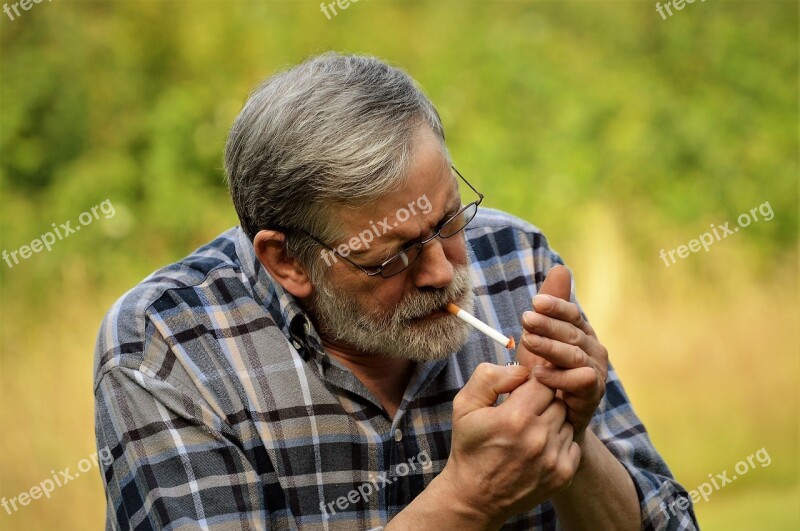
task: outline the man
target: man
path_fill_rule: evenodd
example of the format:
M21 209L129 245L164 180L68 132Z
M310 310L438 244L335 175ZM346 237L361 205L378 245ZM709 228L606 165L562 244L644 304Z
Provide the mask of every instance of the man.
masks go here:
M97 345L95 389L97 446L110 448L115 460L103 470L109 528L308 529L571 529L695 529L695 519L685 490L676 483L636 417L598 339L575 302L566 269L552 269L562 261L535 227L501 212L477 208L483 196L452 166L437 110L405 73L371 57L322 55L267 80L251 96L232 127L224 156L229 184L240 224L181 261L152 274L113 306L102 325ZM507 335L522 338L517 353L507 351L442 310L453 302ZM549 273L547 295L536 295ZM504 366L516 354L521 366Z

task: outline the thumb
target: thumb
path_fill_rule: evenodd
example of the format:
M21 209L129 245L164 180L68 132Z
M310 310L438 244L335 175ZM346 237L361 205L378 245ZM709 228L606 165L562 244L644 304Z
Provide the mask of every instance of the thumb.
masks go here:
M557 265L550 269L538 294L544 294L551 295L569 301L571 293L571 274L568 268L562 265Z
M501 394L509 393L526 381L530 376L530 369L522 366L503 366L487 363L481 363L464 386L455 397L453 401L453 422L478 409L493 406Z

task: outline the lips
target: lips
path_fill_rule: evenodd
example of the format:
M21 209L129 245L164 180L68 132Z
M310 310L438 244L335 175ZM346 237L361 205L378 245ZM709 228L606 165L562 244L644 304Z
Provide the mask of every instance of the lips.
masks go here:
M443 317L451 314L445 309L447 305L446 303L444 306L436 309L425 315L411 319L414 321L433 319ZM455 300L460 300L460 298L459 298Z
M428 314L410 319L413 322L418 322L440 317L447 314L443 310L437 309Z
M450 301L448 301L438 308L431 310L428 314L407 319L411 322L416 322L425 320L438 318L451 315L446 309L448 304L452 303L460 306L464 301L465 295L463 292L458 294Z

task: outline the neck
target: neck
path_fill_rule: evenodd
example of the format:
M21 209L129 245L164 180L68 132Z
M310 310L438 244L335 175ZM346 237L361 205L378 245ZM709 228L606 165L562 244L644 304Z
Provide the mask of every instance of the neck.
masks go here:
M365 354L356 350L349 346L326 338L321 338L326 351L349 369L380 401L392 418L398 409L407 385L415 369L415 363L411 360L384 356Z

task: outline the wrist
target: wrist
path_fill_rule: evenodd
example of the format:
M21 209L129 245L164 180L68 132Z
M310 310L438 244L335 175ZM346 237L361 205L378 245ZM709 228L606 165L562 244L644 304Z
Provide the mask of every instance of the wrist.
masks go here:
M431 490L431 494L439 510L451 515L453 524L458 524L458 528L464 530L495 530L501 528L503 521L499 517L486 513L486 504L479 501L470 499L465 494L464 485L452 478L446 466L443 471L434 479L426 490Z
M587 428L578 435L573 438L574 442L577 443L581 451L580 461L574 477L576 479L583 475L582 472L588 468L590 468L592 464L597 458L599 447L604 447L602 443L593 431Z
M463 489L458 489L458 484L450 478L446 468L404 509L385 525L386 531L402 531L408 529L430 530L447 529L457 529L461 531L498 531L503 522L496 522L489 516L481 511L482 503L471 503L463 498Z

